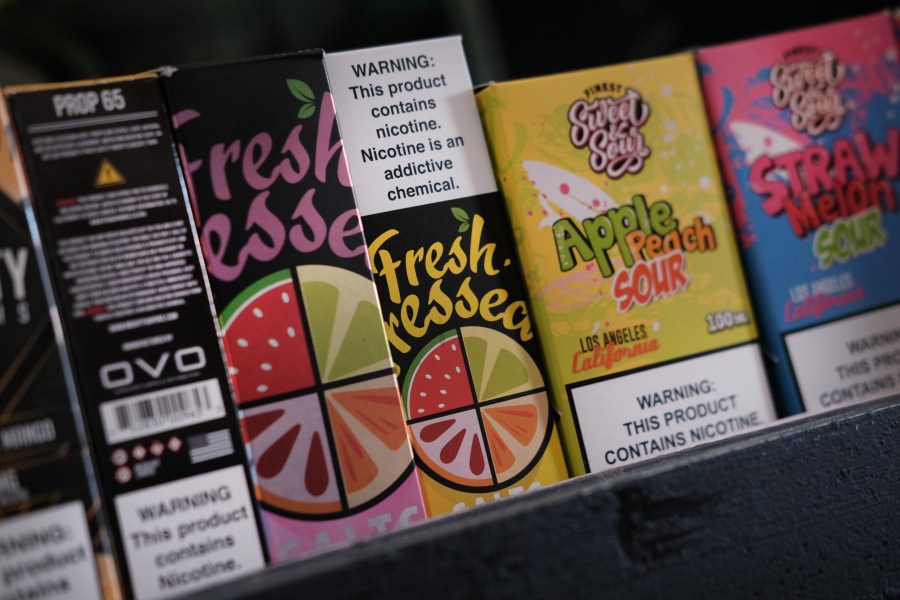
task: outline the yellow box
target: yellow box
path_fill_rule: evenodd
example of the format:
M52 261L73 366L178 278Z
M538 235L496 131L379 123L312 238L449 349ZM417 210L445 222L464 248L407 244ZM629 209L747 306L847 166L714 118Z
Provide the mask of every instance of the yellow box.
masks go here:
M402 396L428 515L440 515L511 496L569 478L545 380L540 369L540 348L534 334L505 210L492 172L460 37L448 37L326 55L326 63L380 301L381 311Z
M561 417L561 429L572 474L605 470L760 426L774 418L753 319L705 115L694 62L689 53L652 60L491 85L479 93L478 100L498 179L512 222L537 329L547 363L553 398Z

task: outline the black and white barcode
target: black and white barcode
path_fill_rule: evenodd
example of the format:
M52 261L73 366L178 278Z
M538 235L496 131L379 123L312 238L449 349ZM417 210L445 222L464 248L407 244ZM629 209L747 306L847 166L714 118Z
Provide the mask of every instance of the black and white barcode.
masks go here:
M203 411L213 409L209 391L204 387L172 393L168 393L153 397L141 399L131 404L124 404L116 407L116 416L119 429L127 430L148 421L169 420L173 419L177 421L180 416L196 414Z
M103 418L108 443L116 443L142 436L224 416L224 408L218 380L212 379L191 384L118 400L103 406Z

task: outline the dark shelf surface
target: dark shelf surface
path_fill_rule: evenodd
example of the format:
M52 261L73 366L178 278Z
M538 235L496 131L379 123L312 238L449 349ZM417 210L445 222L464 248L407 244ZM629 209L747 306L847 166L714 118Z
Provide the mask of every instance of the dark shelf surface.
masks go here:
M769 429L604 475L590 475L461 513L420 523L406 529L262 572L197 596L217 600L233 598L631 598L900 598L900 470L895 462L900 452L900 396L831 414L783 423Z

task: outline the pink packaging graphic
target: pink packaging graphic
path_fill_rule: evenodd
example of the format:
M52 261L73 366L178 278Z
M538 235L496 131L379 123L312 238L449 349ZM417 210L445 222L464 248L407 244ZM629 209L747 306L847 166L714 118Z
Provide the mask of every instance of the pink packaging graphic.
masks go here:
M709 112L746 264L775 386L784 413L819 412L896 393L900 382L900 280L892 275L900 249L900 68L893 16L883 13L702 50L697 53Z
M389 497L377 505L341 518L317 522L313 528L308 522L299 521L295 518L272 513L267 516L267 537L270 548L278 548L279 556L273 556L273 561L281 562L306 555L312 552L332 546L356 541L406 526L423 518L424 514L418 506L421 502L421 492L416 477L408 477L393 491Z
M227 63L180 67L164 79L200 234L245 442L249 446L270 560L279 563L322 548L365 538L425 518L424 508L376 293L320 50Z

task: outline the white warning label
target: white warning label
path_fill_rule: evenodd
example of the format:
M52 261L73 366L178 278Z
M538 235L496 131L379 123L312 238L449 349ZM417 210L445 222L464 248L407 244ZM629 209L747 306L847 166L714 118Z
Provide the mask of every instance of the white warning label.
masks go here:
M774 421L775 415L758 344L749 344L601 381L571 388L573 408L577 417L587 463L591 472L599 472L756 429Z
M83 505L77 500L68 503L4 519L0 524L0 600L38 599L71 600L100 597L100 588Z
M135 597L139 599L170 597L246 575L265 565L248 488L242 467L235 466L118 496L115 502L121 525L126 557Z
M810 328L784 336L801 395L808 413L820 413L849 405L890 396L900 390L900 304Z

